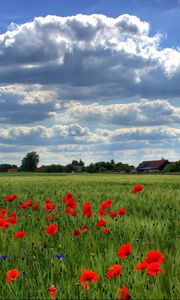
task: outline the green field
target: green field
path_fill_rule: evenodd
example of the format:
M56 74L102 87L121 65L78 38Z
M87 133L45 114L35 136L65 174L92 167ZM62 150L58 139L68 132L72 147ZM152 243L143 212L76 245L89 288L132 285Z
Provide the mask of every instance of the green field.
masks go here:
M47 288L53 283L57 289L57 299L117 299L119 289L124 286L128 288L132 299L180 299L180 234L179 230L180 202L180 176L176 175L66 175L50 175L46 174L40 175L26 174L22 175L16 174L0 174L0 208L4 208L17 213L18 220L16 224L0 230L0 256L8 255L8 259L0 259L0 278L1 282L0 299L50 299ZM144 271L136 271L136 265L144 259L147 253L152 250L161 251L166 259L161 265L163 272L155 276L150 276ZM95 227L98 220L99 203L108 199L113 199L111 211L115 211L121 208L126 208L127 214L112 219L107 213L103 219L107 221L107 227L111 229L109 234L101 234L101 228ZM56 209L51 213L57 213L57 217L52 223L58 225L58 233L50 237L45 232L45 228L48 224L46 217L49 212L45 211L43 202L48 199L52 199ZM79 281L82 269L90 269L99 275L98 283L91 283L91 290L85 291ZM77 216L65 215L65 204L61 201L67 192L71 192L78 205ZM123 266L122 275L111 279L106 277L107 268L117 263ZM133 250L131 254L123 259L116 255L120 246L127 243L131 244ZM33 199L34 203L40 203L38 211L33 211L31 207L25 210L19 209L19 204L28 200ZM17 280L6 283L6 271L17 268L21 273ZM89 218L82 215L83 202L91 201L93 216ZM73 230L81 229L83 225L88 225L88 230L79 236L73 236ZM140 184L144 187L142 192L132 195L131 190L135 184ZM5 202L5 196L16 193L19 197L12 202ZM16 239L13 234L18 231L26 231L26 238ZM63 255L64 259L58 259L53 255L57 253Z

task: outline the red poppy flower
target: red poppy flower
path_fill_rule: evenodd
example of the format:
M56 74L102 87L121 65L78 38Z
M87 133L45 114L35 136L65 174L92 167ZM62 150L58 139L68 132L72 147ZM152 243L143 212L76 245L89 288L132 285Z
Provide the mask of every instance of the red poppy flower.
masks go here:
M98 221L96 225L96 227L100 227L105 225L107 222L106 220L102 220L102 219Z
M99 212L98 216L99 215L101 217L105 216L105 209L100 209Z
M56 225L52 224L50 225L45 228L45 232L51 236L57 233L58 231L58 226Z
M51 199L47 199L49 200L45 200L44 203L45 205L53 202L53 200Z
M145 262L148 264L150 264L154 262L156 262L161 263L165 261L165 256L164 258L163 254L159 251L154 250L148 253L147 254L147 258L145 258Z
M29 200L31 199L27 200L27 203L28 207L32 206L33 204L33 200Z
M19 270L17 269L14 269L7 271L6 276L6 281L9 282L11 281L15 281L20 274Z
M68 200L67 198L66 204L66 208L69 208L67 207L72 208L76 208L77 206L76 202L74 198L69 198Z
M27 204L23 203L22 202L19 206L20 209L27 209L29 206Z
M51 210L51 211L55 210L56 206L51 203L46 203L45 205L45 209L46 211Z
M39 207L39 204L34 204L33 206L33 210L37 211Z
M16 238L24 238L26 234L24 231L18 231L20 232L16 232L15 235Z
M19 196L16 194L11 194L13 195L6 196L6 201L10 202L17 198Z
M90 202L86 202L85 204L84 202L83 209L83 216L90 217L92 216L91 205L91 203Z
M132 193L136 194L137 192L141 192L143 190L143 186L139 185L135 185L132 190Z
M12 216L16 217L16 212L13 211L11 214Z
M117 213L118 215L122 215L126 214L126 209L122 208L120 208Z
M76 210L73 210L68 207L66 209L66 214L69 214L73 216L76 216L77 212Z
M147 265L146 261L145 261L138 263L136 266L136 271L143 270L147 268L148 267L148 263Z
M73 233L75 236L78 236L82 234L83 233L79 230L74 230Z
M57 292L57 288L53 285L51 285L48 289L49 294L51 298L51 299L55 299L56 297Z
M116 217L117 216L117 212L115 211L111 212L109 212L109 215L112 217Z
M120 258L124 258L129 255L130 255L131 251L132 253L132 248L130 244L128 243L129 244L125 244L121 246L120 247L119 252L117 252L117 254Z
M83 224L82 231L82 232L86 232L88 230L88 226L84 225Z
M4 229L8 227L9 225L7 221L3 219L0 219L0 229Z
M112 201L113 200L109 199L105 201L100 203L101 210L102 209L109 209L111 207Z
M106 276L109 278L113 278L118 276L122 276L121 271L122 273L122 266L118 264L117 264L110 266L107 271Z
M129 300L131 297L128 289L124 286L125 287L122 287L119 291L118 296L118 300Z
M159 273L162 273L163 271L161 268L159 263L158 262L155 262L151 263L148 267L146 271L149 275L155 276Z
M107 234L110 233L110 229L109 228L105 228L101 230L102 235L103 234Z
M14 216L13 216L11 217L10 217L7 219L5 220L10 224L16 224L17 220L18 219Z
M95 272L93 272L93 271L89 269L90 270L84 270L80 271L82 272L82 274L79 281L80 281L80 285L81 284L84 282L89 281L94 281L92 282L96 283L99 277L99 275Z
M83 284L83 288L86 292L87 291L90 289L90 283L88 282L84 282Z

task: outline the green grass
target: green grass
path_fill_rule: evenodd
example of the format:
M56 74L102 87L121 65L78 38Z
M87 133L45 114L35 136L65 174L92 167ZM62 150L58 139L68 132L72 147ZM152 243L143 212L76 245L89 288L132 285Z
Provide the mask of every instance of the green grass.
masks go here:
M9 209L11 211L16 211L19 219L16 225L12 225L5 229L0 229L0 255L9 255L8 259L0 261L0 278L1 282L0 299L49 299L48 288L51 284L55 284L58 290L57 299L117 299L117 295L120 288L125 285L129 289L132 299L179 299L180 291L180 271L179 267L180 247L179 219L180 211L180 177L176 175L94 175L86 174L82 175L34 174L4 174L0 173L0 207ZM147 252L153 250L160 250L167 260L161 265L165 273L152 277L143 271L136 272L135 268L136 264L144 259ZM101 229L95 227L98 217L99 203L109 198L113 200L112 211L122 208L128 209L126 215L113 219L108 216L103 217L109 222L107 226L111 228L111 234L102 236ZM48 224L45 218L47 214L44 209L43 201L47 199L53 199L58 215L54 222L59 228L58 234L51 237L46 235L44 229ZM91 290L84 292L82 286L77 284L81 275L81 269L91 269L99 274L100 278L97 284L91 284ZM72 192L78 204L78 212L76 217L65 215L65 204L60 201L68 191ZM116 263L121 264L123 268L121 277L109 279L105 275L108 267ZM119 258L116 253L121 245L130 242L133 249L133 253L124 259ZM30 208L26 210L19 210L19 203L26 202L27 199L33 199L35 203L40 203L39 211L34 211ZM20 275L15 282L6 283L6 271L15 268L19 269ZM89 218L82 216L82 206L85 201L91 201L93 216ZM73 230L81 228L84 223L89 227L88 231L77 237L72 234ZM142 184L144 188L143 192L135 195L131 194L132 187L136 184ZM16 192L19 197L10 203L4 201L5 196ZM14 233L21 230L26 231L26 237L22 239L15 239ZM52 255L56 253L64 254L64 260L59 260Z

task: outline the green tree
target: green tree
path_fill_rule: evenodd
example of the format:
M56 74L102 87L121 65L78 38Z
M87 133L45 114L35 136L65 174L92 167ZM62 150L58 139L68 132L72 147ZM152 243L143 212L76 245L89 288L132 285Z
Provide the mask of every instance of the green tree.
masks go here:
M39 155L35 152L29 152L29 154L28 152L24 158L23 158L20 169L23 171L35 171L36 168L39 162Z

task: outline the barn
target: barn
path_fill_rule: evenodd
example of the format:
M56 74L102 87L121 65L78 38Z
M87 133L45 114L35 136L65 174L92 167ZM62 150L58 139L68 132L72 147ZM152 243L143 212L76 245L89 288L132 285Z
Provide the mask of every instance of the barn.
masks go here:
M163 170L166 166L167 165L170 163L168 160L154 160L152 161L145 161L141 162L137 168L137 171L141 173L148 172L158 172Z

